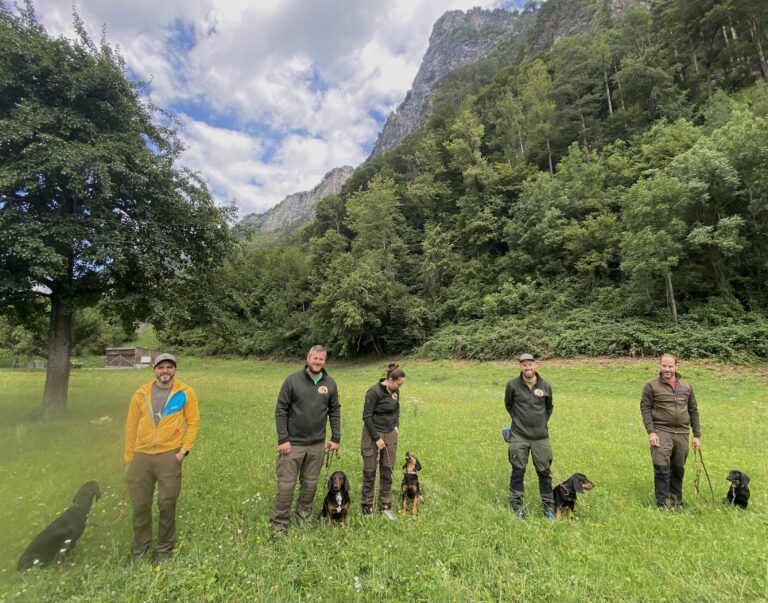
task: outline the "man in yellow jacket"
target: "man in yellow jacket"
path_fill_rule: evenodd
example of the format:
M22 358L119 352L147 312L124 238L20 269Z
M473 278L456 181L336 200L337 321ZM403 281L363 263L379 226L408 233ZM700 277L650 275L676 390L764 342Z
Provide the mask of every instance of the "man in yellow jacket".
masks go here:
M182 462L193 446L198 432L200 418L198 400L193 389L175 378L176 368L176 357L168 353L157 356L154 363L155 380L140 387L131 399L126 423L124 456L128 490L133 506L133 530L132 561L138 563L149 549L152 537L152 512L151 508L155 485L158 484L158 534L155 548L156 562L161 563L170 558L176 539L175 514L176 502L181 490L181 470Z

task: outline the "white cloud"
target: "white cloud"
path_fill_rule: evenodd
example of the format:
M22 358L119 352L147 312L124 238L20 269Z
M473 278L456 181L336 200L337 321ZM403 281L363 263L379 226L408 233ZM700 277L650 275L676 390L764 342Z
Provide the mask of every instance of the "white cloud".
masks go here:
M105 23L109 42L118 45L132 72L149 83L153 102L179 115L183 126L180 134L188 148L182 159L187 166L201 172L221 202L236 199L242 214L268 209L287 195L314 187L327 171L344 164L357 165L364 160L381 127L370 112L385 115L400 103L414 79L435 20L446 10L498 6L501 0L358 0L349 3L336 0L148 0L78 0L76 10L97 40ZM37 0L37 15L51 33L71 34L71 10L58 0Z

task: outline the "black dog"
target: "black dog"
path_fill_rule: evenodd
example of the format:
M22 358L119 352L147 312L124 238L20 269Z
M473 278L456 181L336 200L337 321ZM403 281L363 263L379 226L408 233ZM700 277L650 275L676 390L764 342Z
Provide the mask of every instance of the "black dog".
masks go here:
M328 479L328 492L324 500L321 515L327 519L328 525L334 520L343 522L346 518L350 504L350 498L348 493L350 488L346 474L340 471L335 471Z
M85 528L88 514L95 499L99 499L101 495L100 489L96 481L90 481L83 485L76 494L73 500L73 504L41 532L34 539L21 556L16 567L21 571L37 566L49 564L60 553L66 553L72 550Z
M404 516L407 512L407 503L410 499L412 503L412 513L415 517L418 512L418 506L425 499L421 491L417 473L422 469L421 465L417 457L408 451L405 458L406 462L403 466L404 476L401 485L401 493L402 499L401 512Z
M555 506L555 515L557 519L561 519L563 509L567 509L569 519L573 518L577 494L594 488L594 484L583 474L577 473L572 475L569 479L557 485L553 490Z
M743 509L747 509L750 493L748 486L750 479L747 475L737 470L731 470L726 479L731 482L731 486L727 492L726 503L737 506Z

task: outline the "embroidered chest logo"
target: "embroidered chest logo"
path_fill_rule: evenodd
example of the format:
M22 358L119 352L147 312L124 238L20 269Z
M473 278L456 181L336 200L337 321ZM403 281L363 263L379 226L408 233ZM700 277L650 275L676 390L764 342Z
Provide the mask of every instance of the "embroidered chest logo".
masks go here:
M397 392L393 392L391 395L391 398L396 401L398 400L398 394Z
M328 392L328 388L325 386L320 386L317 391L318 391L319 394L327 394Z
M533 390L534 395L538 397L544 397L545 395L544 391L541 389L537 388Z

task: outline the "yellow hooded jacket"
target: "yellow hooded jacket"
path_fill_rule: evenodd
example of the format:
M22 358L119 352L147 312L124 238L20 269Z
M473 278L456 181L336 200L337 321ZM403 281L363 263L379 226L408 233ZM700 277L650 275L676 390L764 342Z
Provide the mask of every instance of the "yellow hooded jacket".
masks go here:
M153 380L138 389L131 399L126 422L125 437L124 460L128 462L132 461L135 453L155 454L183 448L190 451L194 444L199 427L200 416L197 396L192 388L174 378L172 390L161 414L161 418L157 425L153 422L151 396Z

